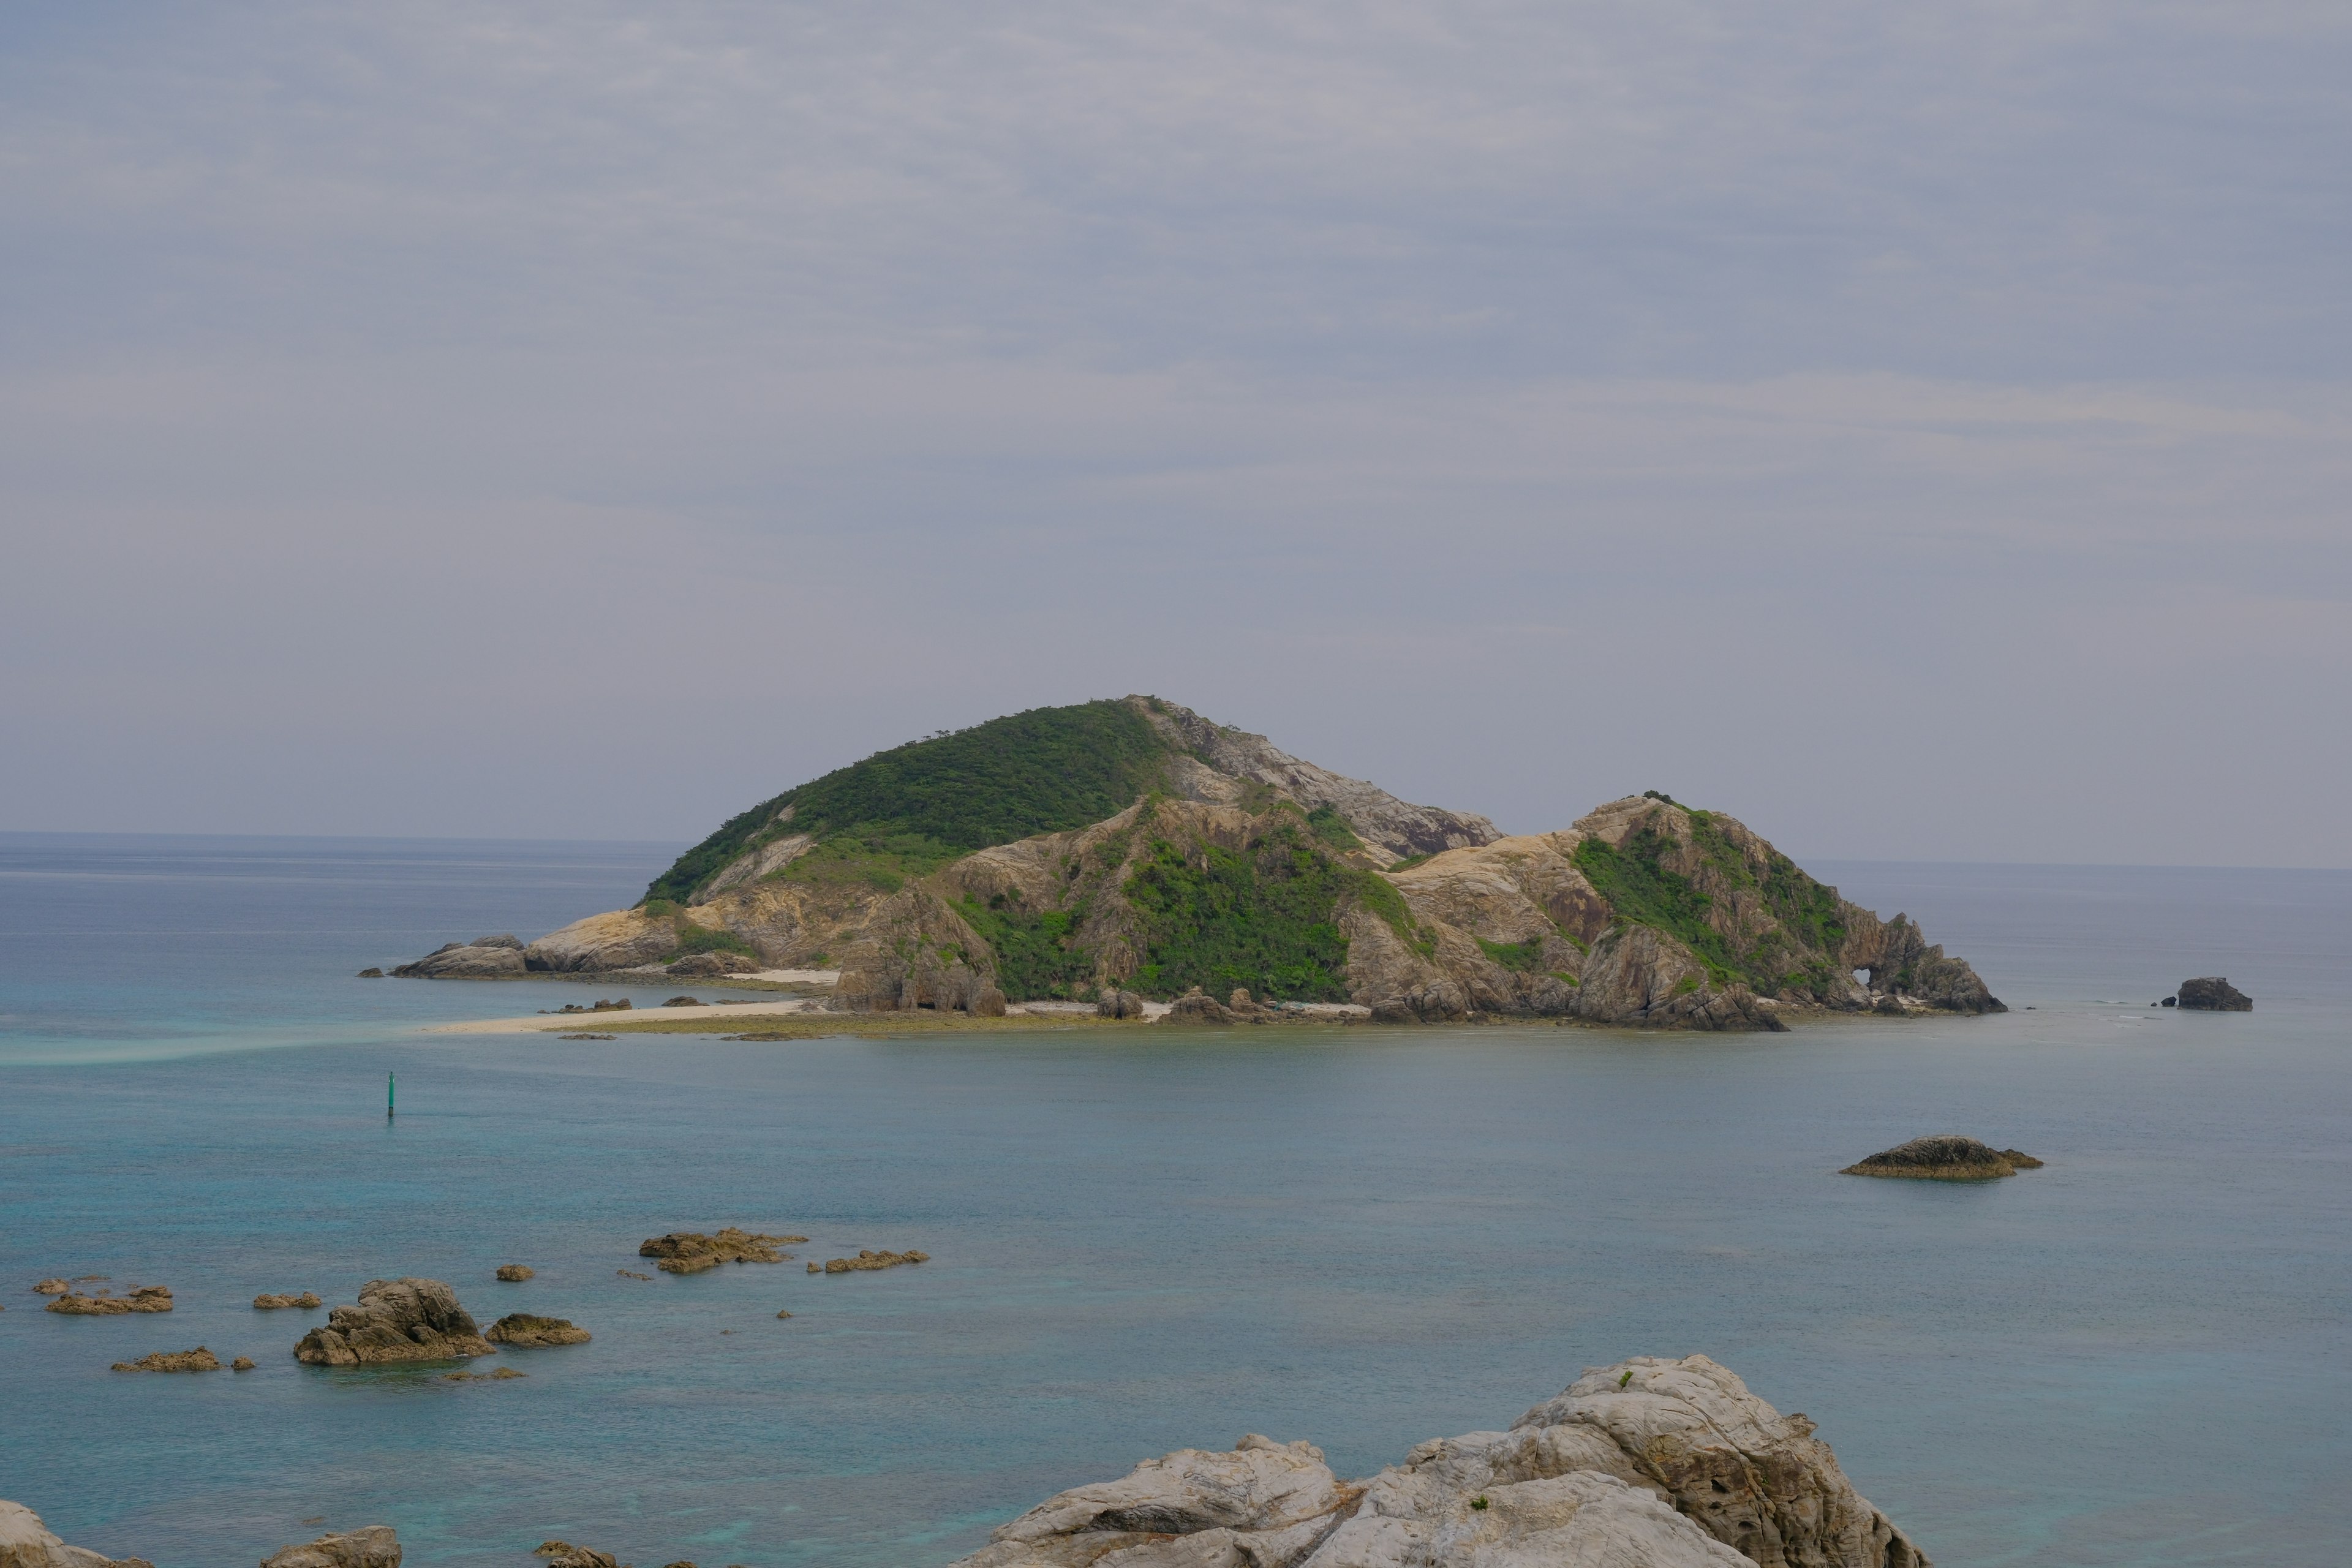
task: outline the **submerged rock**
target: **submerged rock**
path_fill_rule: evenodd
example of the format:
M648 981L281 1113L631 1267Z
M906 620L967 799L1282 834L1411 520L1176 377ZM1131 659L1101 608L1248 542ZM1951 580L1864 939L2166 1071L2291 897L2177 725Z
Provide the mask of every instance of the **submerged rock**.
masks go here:
M2224 977L2214 976L2185 980L2178 990L2178 1005L2182 1009L2217 1011L2252 1011L2253 1005L2252 998L2231 986Z
M841 1273L880 1269L928 1261L929 1255L919 1250L910 1249L904 1252L861 1250L856 1258L834 1258L820 1265L812 1261L808 1266L808 1272Z
M959 1568L1547 1568L1575 1563L1637 1568L1930 1568L1906 1535L1855 1491L1806 1416L1781 1415L1707 1357L1675 1359L1642 1357L1587 1373L1505 1432L1486 1431L1420 1444L1397 1465L1365 1481L1339 1481L1312 1445L1246 1436L1228 1453L1184 1449L1139 1465L1127 1478L1065 1491L1002 1528Z
M36 1293L53 1296L64 1295L71 1292L71 1284L61 1277L40 1280L31 1289Z
M357 1306L335 1306L327 1325L311 1330L296 1346L296 1359L309 1364L343 1366L467 1357L496 1353L483 1338L474 1319L461 1308L452 1288L442 1281L415 1278L370 1280L360 1289Z
M191 1351L176 1352L152 1352L133 1362L119 1362L112 1364L111 1370L121 1372L194 1373L221 1370L221 1363L207 1348L200 1346Z
M394 968L393 977L454 978L500 978L519 976L528 972L521 942L510 934L477 938L473 942L452 942L418 960Z
M115 1315L137 1312L142 1313L168 1312L173 1310L173 1293L167 1286L135 1287L127 1297L118 1298L104 1294L89 1297L69 1292L47 1303L46 1310L71 1315Z
M329 1533L305 1544L283 1547L262 1561L259 1568L399 1568L403 1553L392 1526L377 1525L345 1533Z
M1839 1173L1857 1175L1957 1181L1986 1180L2015 1175L2021 1168L2040 1168L2044 1162L2014 1150L1996 1150L1973 1139L1949 1134L1921 1137L1870 1156Z
M759 1235L727 1226L711 1236L698 1233L673 1233L644 1241L638 1256L656 1258L659 1270L676 1274L692 1274L729 1262L776 1263L786 1259L780 1247L805 1242L806 1237Z
M487 1331L485 1338L492 1342L523 1348L542 1348L590 1342L592 1334L565 1320L516 1312L501 1318Z
M133 1557L115 1561L89 1549L67 1545L45 1528L39 1517L29 1509L12 1501L0 1501L0 1568L154 1568L148 1561Z
M510 1264L498 1267L494 1274L498 1280L507 1282L520 1282L529 1280L535 1277L535 1270L528 1265Z
M322 1305L322 1300L314 1292L306 1290L299 1295L289 1294L262 1294L254 1298L252 1305L256 1310L315 1309Z

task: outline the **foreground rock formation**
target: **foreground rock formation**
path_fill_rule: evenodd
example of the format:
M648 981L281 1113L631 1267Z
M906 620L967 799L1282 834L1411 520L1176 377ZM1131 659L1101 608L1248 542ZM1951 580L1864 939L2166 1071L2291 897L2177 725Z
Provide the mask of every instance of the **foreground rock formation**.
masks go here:
M1856 1492L1804 1415L1782 1415L1707 1357L1640 1358L1587 1373L1562 1394L1529 1410L1508 1432L1479 1432L1420 1444L1399 1464L1367 1480L1339 1481L1310 1444L1245 1436L1230 1453L1185 1449L1140 1464L1126 1478L1066 1490L1004 1526L958 1568L1931 1568L1909 1538Z
M2178 1006L2189 1010L2234 1011L2252 1011L2253 1005L2252 998L2231 986L2225 977L2213 976L2191 979L2183 982L2177 994Z
M72 1315L117 1315L130 1313L170 1312L173 1310L173 1293L167 1286L135 1287L126 1297L118 1298L106 1294L88 1297L74 1293L62 1294L47 1303L46 1310L51 1312Z
M326 1534L308 1543L284 1547L261 1561L260 1568L399 1568L404 1554L392 1527L377 1525L349 1532Z
M1921 1137L1872 1155L1839 1173L1870 1176L1953 1181L1978 1181L2013 1176L2022 1169L2040 1169L2045 1162L2015 1150L1996 1150L1973 1139L1949 1134Z
M673 1233L644 1241L638 1256L657 1258L656 1268L665 1272L682 1275L699 1272L727 1262L780 1263L789 1256L780 1250L781 1247L806 1242L806 1237L760 1235L727 1226L713 1235L696 1233Z
M641 905L578 921L520 951L456 943L397 973L612 972L769 966L839 972L832 1005L845 1010L1001 1013L1007 1001L1092 1000L1109 1018L1140 1017L1141 1001L1179 999L1178 1021L1223 1025L1252 1016L1223 996L1360 1006L1382 1022L1451 1022L1487 1016L1546 1017L1645 1027L1778 1030L1794 1011L1979 1014L2004 1010L1978 975L1898 914L1889 921L1841 899L1738 821L1651 793L1609 803L1559 832L1505 837L1485 818L1409 804L1153 697L1024 713L880 754L797 788L731 820L656 880Z
M89 1549L68 1546L46 1529L39 1517L29 1509L12 1501L0 1500L0 1568L153 1568L153 1564L138 1558L113 1560Z
M590 1331L576 1327L567 1320L515 1312L501 1318L483 1336L490 1342L521 1348L554 1347L591 1342Z
M296 1359L308 1364L342 1366L450 1359L496 1353L447 1284L426 1279L373 1279L361 1287L356 1306L335 1306L326 1325L310 1330L296 1346Z

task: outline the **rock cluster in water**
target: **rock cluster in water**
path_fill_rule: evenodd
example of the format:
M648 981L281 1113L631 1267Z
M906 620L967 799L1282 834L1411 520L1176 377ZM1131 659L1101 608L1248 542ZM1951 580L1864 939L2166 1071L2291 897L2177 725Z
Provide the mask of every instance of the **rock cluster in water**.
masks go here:
M1803 1415L1782 1415L1706 1356L1641 1358L1586 1373L1562 1394L1531 1409L1507 1432L1478 1432L1422 1443L1395 1466L1367 1480L1340 1481L1312 1446L1246 1436L1229 1453L1183 1449L1139 1465L1126 1478L1066 1490L1004 1526L960 1568L1745 1568L1751 1563L1804 1568L1929 1568L1928 1561L1895 1525L1857 1493Z
M698 1233L674 1233L645 1240L638 1256L656 1258L659 1270L675 1274L694 1274L728 1262L777 1263L786 1259L781 1247L806 1242L806 1237L761 1235L726 1226L711 1236Z
M590 1342L592 1334L565 1320L523 1313L513 1313L501 1318L486 1332L485 1337L490 1342L523 1348L561 1346Z
M315 1292L307 1290L299 1294L263 1294L255 1296L252 1305L257 1310L268 1310L289 1309L312 1310L323 1305L322 1300Z
M221 1370L221 1363L207 1348L200 1346L191 1351L173 1352L152 1352L135 1361L112 1363L111 1370L119 1372L194 1373Z
M929 1260L928 1253L913 1249L902 1252L862 1250L856 1257L829 1259L822 1264L812 1262L807 1265L808 1273L841 1273L883 1269L904 1265L923 1263Z
M2177 1004L2182 1009L2213 1011L2252 1011L2252 999L2231 985L2225 977L2210 976L2183 981L2177 993Z
M2045 1163L2014 1149L1996 1150L1976 1140L1957 1134L1924 1136L1869 1156L1839 1173L1871 1176L1958 1181L1987 1180L2016 1175L2020 1170L2039 1168Z
M169 1312L173 1310L173 1293L167 1286L135 1287L127 1296L119 1298L104 1293L94 1296L84 1296L75 1293L59 1295L47 1304L46 1310L51 1312L74 1315L116 1315L127 1313Z
M360 1289L356 1306L335 1306L326 1325L310 1330L295 1347L297 1359L308 1364L343 1366L476 1356L495 1353L448 1284L426 1279L404 1278L392 1280L370 1280Z

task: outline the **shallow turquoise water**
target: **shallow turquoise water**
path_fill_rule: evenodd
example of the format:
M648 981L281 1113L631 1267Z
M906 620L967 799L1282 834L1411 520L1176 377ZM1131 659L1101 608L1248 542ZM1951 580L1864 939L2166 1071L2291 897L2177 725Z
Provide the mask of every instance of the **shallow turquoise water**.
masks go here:
M411 1025L576 1000L579 985L352 982L350 971L489 930L537 931L634 894L667 848L0 839L0 1487L74 1542L177 1565L240 1563L330 1526L393 1522L415 1563L507 1562L556 1534L642 1563L936 1564L1046 1492L1183 1444L1225 1446L1245 1429L1317 1439L1341 1470L1366 1474L1424 1436L1504 1425L1590 1363L1705 1350L1821 1426L1858 1483L1945 1564L2339 1563L2352 1559L2341 1499L2351 1468L2352 1057L2336 1000L2352 928L2352 876L1874 866L1832 868L1851 895L1918 915L2022 1010L1992 1020L1824 1026L1778 1037L1698 1038L1524 1029L1095 1033L795 1044L417 1037ZM328 1373L290 1361L307 1315L250 1311L255 1291L307 1288L344 1301L367 1277L405 1272L451 1279L478 1317L525 1308L576 1318L598 1336L589 1347L503 1355L527 1380L453 1386L424 1373ZM642 1282L618 1277L645 1235L730 1223L808 1234L803 1258L918 1245L935 1261L882 1274L813 1279L797 1263ZM1841 1180L1834 1167L1914 1133L1953 1128L2045 1154L2049 1169L1981 1188ZM54 1272L171 1283L182 1306L168 1317L79 1321L44 1313L24 1287ZM2197 1018L2144 1006L2185 974L2220 971L2258 996L2252 1016ZM257 1373L176 1379L110 1373L111 1360L199 1343L260 1361ZM385 1125L383 1075L398 1070L403 1114ZM539 1268L527 1286L489 1280L510 1259Z

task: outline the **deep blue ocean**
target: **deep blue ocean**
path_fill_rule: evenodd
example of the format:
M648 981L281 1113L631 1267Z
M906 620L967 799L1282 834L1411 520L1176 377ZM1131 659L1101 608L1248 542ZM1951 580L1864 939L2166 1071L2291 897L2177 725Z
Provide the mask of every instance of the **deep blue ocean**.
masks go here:
M1369 1474L1424 1437L1506 1426L1580 1372L1634 1353L1710 1353L1779 1406L1811 1414L1857 1483L1944 1567L2352 1563L2352 873L1848 864L1811 868L1883 914L1907 910L2019 1010L1986 1020L1834 1022L1774 1037L1697 1037L1534 1027L1091 1031L777 1044L419 1034L420 1026L618 994L609 984L356 981L352 973L492 931L528 937L635 897L676 847L0 836L0 1487L72 1542L175 1568L230 1568L330 1528L394 1524L412 1564L507 1563L557 1536L643 1564L944 1564L1049 1492L1181 1446L1224 1447L1246 1430L1318 1441L1342 1473ZM313 1313L252 1311L255 1292L309 1289L346 1302L367 1278L409 1274L448 1279L480 1320L523 1309L579 1321L593 1344L498 1356L526 1379L451 1384L429 1371L325 1372L290 1357ZM642 1237L730 1224L808 1235L802 1258L915 1246L933 1261L882 1273L810 1277L799 1262L635 1281ZM1981 1187L1842 1179L1836 1168L1911 1135L1949 1130L2033 1152L2048 1168ZM77 1320L42 1312L37 1279L87 1274L174 1289L173 1314ZM247 1374L118 1375L110 1362L200 1343L260 1363ZM2200 973L2224 973L2258 1001L2248 1016L2188 1016L2146 1004ZM528 1285L491 1280L509 1260L538 1268Z

